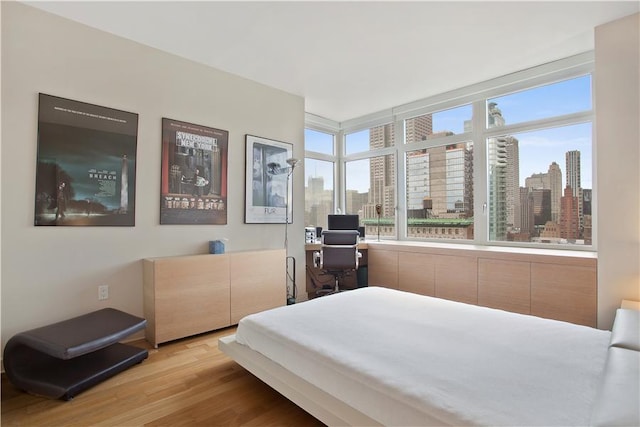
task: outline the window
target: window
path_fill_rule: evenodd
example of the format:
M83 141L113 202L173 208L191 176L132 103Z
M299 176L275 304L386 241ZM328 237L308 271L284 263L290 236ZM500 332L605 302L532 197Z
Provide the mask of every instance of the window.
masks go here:
M586 75L577 78L566 80L556 83L517 92L487 100L487 128L495 127L549 118L574 113L591 110L591 75Z
M593 53L587 53L405 105L390 108L388 118L378 114L348 121L348 129L341 129L337 122L335 157L323 159L337 162L337 181L346 183L336 196L337 207L347 213L359 214L367 235L402 239L445 241L484 245L593 250L592 173L592 124L594 117L592 102ZM381 121L386 124L371 127L370 123Z
M453 135L471 131L472 106L469 104L463 106L427 114L405 120L405 143L409 144L439 137Z
M461 142L406 152L406 187L407 238L416 237L420 234L431 237L427 231L432 227L444 227L442 234L451 239L455 229L455 239L473 239L473 142Z
M591 245L592 241L590 196L592 192L591 165L591 123L580 124L494 137L487 139L489 168L489 240L496 241L528 242L579 245Z
M334 135L318 131L311 129L305 129L305 150L323 154L334 155L334 139Z
M305 158L305 226L311 226L327 228L327 215L334 212L334 162Z
M394 124L386 124L384 125L375 127L370 129L366 129L358 132L347 134L345 137L345 153L346 155L388 147L391 147L395 145Z
M591 75L584 75L551 84L536 87L489 99L486 104L487 118L486 122L488 133L494 129L511 126L513 132L492 136L486 139L488 167L488 241L493 242L507 242L592 246L591 206L590 197L592 190L591 176L592 128L590 117L583 117L579 113L591 111ZM561 121L565 125L555 125Z
M337 159L335 155L335 134L307 128L305 132L305 161L304 165L305 177L305 227L327 227L327 216L335 211L335 184L334 180L336 175L335 167Z
M346 213L359 215L361 225L365 227L365 235L378 235L388 237L396 237L395 226L395 192L396 184L395 159L393 155L383 155L355 161L347 161L345 165L346 191Z

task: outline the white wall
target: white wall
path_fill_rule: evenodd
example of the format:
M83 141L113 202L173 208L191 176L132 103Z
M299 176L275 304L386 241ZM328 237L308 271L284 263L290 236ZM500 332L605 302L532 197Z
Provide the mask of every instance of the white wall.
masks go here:
M598 328L611 328L615 311L622 299L640 300L640 130L639 126L640 104L640 14L636 14L595 28L596 148L597 176L595 196L597 205L598 261Z
M209 239L228 238L227 251L284 247L284 224L244 224L245 133L294 143L294 157L304 158L304 99L299 97L150 48L14 2L2 2L2 162L1 166L2 274L2 346L15 333L109 306L142 316L142 274L141 259L147 257L207 253ZM139 113L135 227L37 227L33 226L37 132L38 92ZM211 226L185 225L159 225L161 140L161 117L166 117L229 131L228 180L228 224ZM289 228L289 252L298 259L297 282L304 296L304 241L304 174L301 166L294 176L294 225ZM101 283L110 285L110 299L98 302L96 289Z

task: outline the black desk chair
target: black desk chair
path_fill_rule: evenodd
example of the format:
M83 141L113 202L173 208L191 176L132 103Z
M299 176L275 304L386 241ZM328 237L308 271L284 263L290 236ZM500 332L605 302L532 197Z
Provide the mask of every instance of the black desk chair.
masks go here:
M335 282L334 288L322 289L316 291L317 296L332 293L340 292L339 283L340 278L345 277L348 273L358 270L359 259L362 255L358 250L358 244L359 232L356 230L324 230L322 233L322 246L320 251L314 253L314 260L315 266L321 268L325 274L333 275Z

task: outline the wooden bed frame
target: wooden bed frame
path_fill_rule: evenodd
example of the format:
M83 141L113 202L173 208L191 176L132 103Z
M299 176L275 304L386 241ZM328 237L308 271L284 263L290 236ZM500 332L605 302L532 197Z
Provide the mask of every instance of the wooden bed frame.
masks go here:
M257 377L297 405L327 425L357 425L380 426L381 424L364 414L301 378L259 353L242 344L236 343L235 334L219 339L218 346L220 350Z

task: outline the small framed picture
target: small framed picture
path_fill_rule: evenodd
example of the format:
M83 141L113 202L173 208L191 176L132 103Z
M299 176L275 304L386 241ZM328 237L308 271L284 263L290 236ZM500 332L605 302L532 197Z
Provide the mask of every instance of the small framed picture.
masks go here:
M246 134L246 182L245 205L245 223L292 223L292 186L290 180L294 165L292 161L293 144Z

